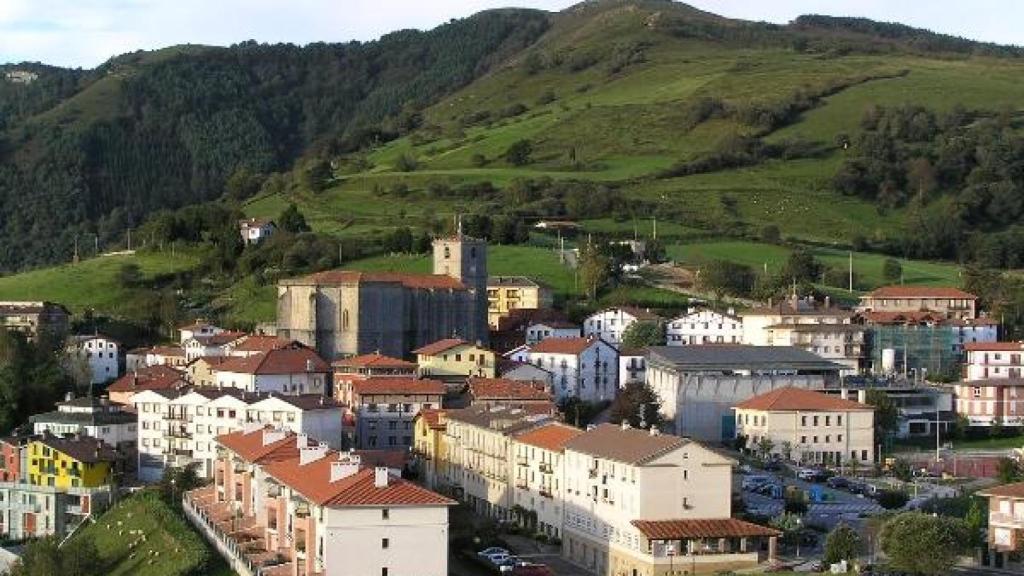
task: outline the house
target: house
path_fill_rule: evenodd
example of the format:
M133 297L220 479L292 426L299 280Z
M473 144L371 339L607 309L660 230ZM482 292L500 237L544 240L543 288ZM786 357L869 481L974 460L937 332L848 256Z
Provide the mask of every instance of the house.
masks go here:
M990 565L997 568L1018 572L1021 567L1012 560L1024 543L1024 481L982 489L976 494L988 498L988 547L992 557Z
M35 437L31 435L19 434L0 438L0 483L20 483L24 477L24 472L28 470L27 446Z
M563 507L565 502L564 467L564 450L566 443L583 433L580 429L557 422L552 422L512 435L512 461L514 465L512 507L524 517L517 520L530 532L544 534L551 538L561 538L563 534Z
M315 348L322 357L332 360L376 351L389 356L404 358L413 350L444 338L454 337L486 345L488 340L487 309L487 243L459 234L453 237L435 239L433 245L433 274L346 271L342 270L319 272L302 278L282 280L278 283L276 335Z
M200 357L227 356L234 345L247 338L245 332L222 331L211 335L199 335L190 337L182 343L182 347L185 351L186 362L190 362Z
M28 417L35 435L49 434L56 436L79 436L98 439L117 450L120 455L130 455L134 460L134 455L137 438L137 415L126 410L125 406L112 402L105 398L84 397L80 398L69 397L63 402L57 403L57 410Z
M543 382L548 389L553 385L553 374L547 370L530 363L527 356L525 363L504 358L498 360L498 367L499 377L504 379L528 382Z
M0 301L0 328L24 333L30 340L56 346L63 343L68 333L70 313L63 305L44 301Z
M500 318L507 316L512 310L521 309L535 309L550 308L553 304L553 294L550 287L524 276L490 276L487 281L488 323L492 329L498 328Z
M971 426L990 426L997 423L1004 426L1018 427L1024 425L1024 378L999 377L959 382L953 384L957 414L967 418Z
M618 365L619 387L623 388L628 384L636 382L646 382L646 351L643 349L635 349L622 347L619 351Z
M890 312L867 311L859 313L863 322L870 330L872 343L871 368L873 373L881 375L901 375L921 380L928 374L944 375L953 378L959 376L966 346L973 343L992 343L998 340L998 321L983 316L971 319L961 319L932 311L908 312Z
M216 453L215 436L240 430L248 424L262 424L306 434L315 434L334 449L342 446L342 406L321 394L283 395L250 393L237 389L190 388L181 390L150 390L139 393L133 399L139 419L137 448L138 454L138 478L144 482L154 482L160 479L166 467L180 467L196 463L199 477L210 478Z
M28 465L26 477L29 484L54 487L61 489L76 488L92 488L109 485L115 481L115 466L118 456L113 447L96 438L82 437L60 437L47 434L43 434L29 442L27 449L28 453Z
M721 313L714 310L706 309L691 309L687 313L674 318L667 323L666 332L666 345L673 346L711 344L720 344L725 343L736 344L743 343L743 319L735 314L734 310L730 309L725 313Z
M272 336L258 334L254 335L248 335L240 340L235 341L228 346L227 355L234 357L246 357L264 353L278 349L299 347L304 346L300 343L280 338L276 336Z
M67 352L70 357L88 367L89 384L102 384L120 377L120 345L115 339L98 335L81 335L71 337L68 345Z
M864 325L853 323L854 313L832 305L829 296L820 305L811 298L800 299L795 292L789 299L763 307L753 308L742 313L743 343L758 346L791 346L803 349L844 366L843 375L853 375L863 372L867 367L867 350Z
M964 380L982 380L1008 378L1018 379L1022 377L1022 368L1024 368L1024 342L976 342L964 345L967 356L964 371Z
M773 560L779 531L732 518L732 461L692 440L622 425L601 424L564 443L564 522L562 556L594 574L668 574L685 567L688 572L714 573L755 567L764 559Z
M410 450L413 445L413 421L420 410L441 408L446 389L442 381L403 376L375 376L352 382L343 393L344 402L355 416L353 446L360 449Z
M581 335L581 330L579 326L568 321L550 320L530 323L526 328L526 334L525 341L526 345L530 346L548 338L579 338Z
M334 361L332 365L333 370L334 396L342 402L350 405L351 386L353 382L379 376L390 377L415 377L418 369L417 364L400 359L386 356L376 353L372 353Z
M272 220L257 218L247 218L239 221L239 231L243 241L247 245L254 245L259 243L273 235L277 228L276 224Z
M746 448L753 452L763 452L782 456L788 460L829 466L856 465L870 466L875 461L874 418L874 406L806 389L783 387L748 399L734 406L736 422L736 435L747 438Z
M552 372L554 378L552 388L557 401L574 396L590 402L612 401L617 393L619 379L618 370L619 366L618 351L610 344L599 338L587 338L550 338L542 341L529 349L528 354L529 363Z
M497 353L478 345L456 338L450 338L437 341L414 350L421 375L451 381L457 381L473 376L492 378L496 377Z
M185 376L190 383L196 386L213 387L217 385L216 375L221 365L229 361L233 357L227 356L202 356L194 359L187 364L184 372Z
M707 346L676 346L648 347L647 380L662 402L661 411L668 421L673 422L675 433L701 440L716 442L733 438L735 434L732 407L756 395L787 386L819 390L839 384L839 376L842 366L800 348L781 346L758 346L724 344Z
M290 348L276 349L257 355L244 357L234 357L216 367L216 386L223 388L236 388L249 392L275 392L283 394L329 394L330 366L312 350L303 346Z
M188 359L185 350L179 346L156 346L149 349L146 354L145 366L167 366L183 370L187 367Z
M527 382L501 378L483 378L475 377L468 380L468 395L471 406L488 406L499 405L523 409L540 413L546 412L552 414L556 411L552 396L548 390L548 385L542 381Z
M198 320L190 324L178 327L179 339L179 344L183 345L188 340L197 337L201 337L212 336L225 331L224 329L201 320Z
M599 338L617 347L621 344L623 335L628 327L636 321L651 322L660 324L664 321L660 317L647 310L631 307L617 307L599 311L587 317L583 324L583 335L589 338Z
M446 437L447 425L445 410L438 408L422 409L414 418L414 431L413 464L420 474L421 481L424 485L433 490L438 490L442 484L440 478L448 478L447 465L449 458Z
M244 430L216 437L217 455L213 484L188 492L182 500L186 517L225 558L239 573L339 576L350 574L448 576L448 508L455 503L451 500L389 473L388 467L366 467L357 454L336 452L314 438L255 425Z
M550 308L517 308L509 311L506 315L499 318L497 326L490 331L490 348L503 354L519 346L526 344L529 340L538 341L544 337L544 331L548 330L548 336L556 334L567 336L581 336L578 327L573 331L574 324L570 323L564 312ZM536 324L536 328L531 329Z
M858 311L912 313L927 311L938 313L947 318L954 318L963 320L977 318L977 296L959 289L950 287L914 286L884 286L876 289L860 298Z
M110 385L106 391L111 402L129 407L133 406L132 398L136 393L147 390L154 390L171 391L186 387L188 383L183 373L173 368L163 365L155 365L128 372Z

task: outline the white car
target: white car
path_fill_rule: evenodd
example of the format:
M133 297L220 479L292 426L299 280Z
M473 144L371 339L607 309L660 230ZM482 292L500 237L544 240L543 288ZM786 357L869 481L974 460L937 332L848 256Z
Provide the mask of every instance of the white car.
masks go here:
M491 556L498 555L503 555L507 556L511 554L509 551L503 548L497 547L491 547L481 551L477 553L479 557L490 559Z
M742 490L753 490L760 486L773 481L772 477L765 475L751 475L745 477L742 482Z
M496 553L491 555L485 556L485 558L492 564L496 566L500 566L507 563L515 558L507 553Z

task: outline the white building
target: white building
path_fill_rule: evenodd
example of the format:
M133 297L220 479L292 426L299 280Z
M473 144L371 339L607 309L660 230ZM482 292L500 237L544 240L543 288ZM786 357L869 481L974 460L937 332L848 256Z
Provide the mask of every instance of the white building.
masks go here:
M223 388L235 388L248 392L275 392L283 394L329 394L330 365L310 349L299 346L272 350L251 356L234 357L216 367L216 378L217 386Z
M579 326L567 321L551 320L534 322L527 325L525 336L525 343L528 347L548 338L577 338L581 336L581 331Z
M196 337L211 336L225 331L224 329L210 323L199 321L178 328L179 336L179 344L184 344L185 341Z
M963 345L967 355L964 371L964 379L970 381L996 379L1020 379L1024 373L1024 342L976 342Z
M564 474L564 445L584 432L580 429L555 422L512 435L512 465L514 465L512 501L513 509L518 506L535 514L535 519L521 518L520 522L527 525L527 529L542 533L554 538L563 538L563 506L565 497Z
M216 448L214 440L216 436L240 430L248 423L262 423L301 433L314 434L336 449L342 445L342 407L332 400L316 394L292 395L252 394L233 389L194 388L177 391L149 390L137 393L133 398L138 416L138 431L139 479L148 482L158 481L166 467L179 467L198 462L197 472L203 477L210 477Z
M612 401L617 394L619 379L618 374L619 362L617 349L599 338L550 338L540 342L528 350L528 362L551 372L553 376L552 386L556 401L575 396L589 402Z
M248 245L253 244L257 244L269 237L276 231L276 224L272 221L264 219L254 218L239 220L239 231L244 243Z
M186 361L191 362L197 358L204 357L228 356L233 346L247 337L246 333L240 332L223 331L215 334L193 336L182 343L182 347L185 351Z
M73 435L77 434L101 440L110 446L123 451L134 451L137 439L137 415L123 410L122 406L110 402L104 398L83 397L75 399L71 398L57 404L57 410L31 416L29 420L32 424L34 434L50 433L55 436Z
M72 336L68 349L68 354L74 358L88 363L90 373L90 384L100 384L116 379L120 376L120 344L115 340L108 337L97 335Z
M685 314L672 319L667 325L666 332L666 344L670 346L713 344L738 344L743 342L743 321L731 308L725 314L709 309L698 310L692 309Z
M154 366L166 366L178 369L184 369L188 363L185 350L179 346L157 346L147 350L145 357L145 366L149 367Z
M583 324L583 334L587 337L599 338L617 347L621 343L624 332L632 324L637 321L663 323L661 318L647 310L630 307L617 307L599 311L586 318Z
M619 387L623 388L628 384L636 382L646 382L646 367L647 363L645 350L641 349L633 349L621 348L619 351L618 371L619 377Z

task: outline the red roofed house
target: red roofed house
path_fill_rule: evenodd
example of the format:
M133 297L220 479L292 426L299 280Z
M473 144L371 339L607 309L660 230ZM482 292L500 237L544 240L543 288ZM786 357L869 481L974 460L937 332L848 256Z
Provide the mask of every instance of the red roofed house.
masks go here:
M1021 378L1024 371L1024 342L976 342L963 345L967 356L964 368L964 380L977 380Z
M382 355L378 353L373 353L337 360L332 363L334 388L334 396L347 404L351 395L351 386L353 382L377 376L396 376L415 377L418 367L415 363Z
M558 401L575 396L590 402L610 401L615 398L619 385L618 371L619 367L618 354L616 348L599 338L548 338L531 347L527 354L529 362L552 373L552 390Z
M421 375L443 379L460 381L472 376L494 378L497 374L497 355L494 351L458 338L449 338L440 340L414 350Z
M257 218L248 218L239 221L239 232L245 244L257 244L270 237L276 231L277 227L273 221L267 219Z
M500 378L486 378L474 377L468 379L468 392L471 405L501 405L522 408L528 405L550 405L553 399L545 382L529 382Z
M973 319L977 317L977 296L951 287L909 286L887 286L876 289L862 297L858 311L890 312L913 312L928 311L937 312L949 318L966 319Z
M447 576L448 564L448 508L455 502L389 473L388 467L366 467L358 454L336 452L311 437L255 426L217 438L219 456L215 466L214 483L185 494L183 507L188 518L233 566L255 568L267 575L309 576L349 574Z
M456 337L472 342L487 343L487 247L485 242L460 235L435 239L433 246L433 274L381 272L330 271L278 282L277 335L315 348L325 358L330 360L377 351L390 356L404 358L413 350L443 338Z
M293 347L302 347L300 343L280 338L276 336L258 335L249 335L239 341L232 343L228 350L228 356L246 357L264 353L272 350Z
M561 538L563 529L564 483L563 457L565 444L584 432L579 429L565 424L552 422L536 428L514 434L511 449L514 460L511 465L514 489L513 501L525 509L535 513L531 515L521 515L517 521L532 532L542 532L550 537Z
M162 365L154 365L127 373L112 383L106 390L110 401L122 405L133 407L132 397L139 392L147 390L167 391L181 389L188 385L183 373L171 367Z
M783 387L748 399L734 406L737 436L742 435L747 438L747 450L780 455L789 460L809 463L839 465L855 462L859 465L870 465L874 460L874 408L869 405L807 389Z
M173 367L179 369L184 369L188 362L185 350L179 346L156 346L147 350L145 361L146 366L153 366L160 365Z
M341 401L346 404L355 416L355 427L345 431L349 434L353 434L352 445L359 449L409 450L413 445L415 416L422 410L441 408L446 388L442 381L408 377L388 377L380 376L352 382L350 391Z
M990 565L996 568L1006 569L1016 573L1021 569L1020 564L1008 564L1012 556L1017 556L1024 543L1024 482L1019 482L980 490L977 494L989 498L988 532L988 546L992 554Z
M216 386L237 388L249 392L276 392L286 394L330 394L328 389L330 374L330 366L312 350L303 346L271 350L251 357L234 357L216 367Z
M243 332L223 331L214 334L193 336L181 343L185 351L187 363L200 357L221 356L226 356L230 350L232 345L244 339L247 335Z

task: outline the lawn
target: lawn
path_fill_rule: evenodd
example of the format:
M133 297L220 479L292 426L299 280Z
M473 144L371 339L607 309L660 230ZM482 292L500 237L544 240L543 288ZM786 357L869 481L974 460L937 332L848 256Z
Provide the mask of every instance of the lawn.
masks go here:
M1006 450L1024 447L1024 435L989 438L977 438L957 440L951 442L954 450ZM893 444L893 451L900 452L934 451L935 447L935 437L926 438L916 438L901 439ZM944 438L942 443L948 442Z
M95 523L82 529L73 538L92 538L109 576L188 576L194 574L209 576L233 576L233 572L181 516L171 510L153 490L145 490L123 500L98 518ZM135 547L130 547L133 542L139 542Z

